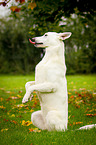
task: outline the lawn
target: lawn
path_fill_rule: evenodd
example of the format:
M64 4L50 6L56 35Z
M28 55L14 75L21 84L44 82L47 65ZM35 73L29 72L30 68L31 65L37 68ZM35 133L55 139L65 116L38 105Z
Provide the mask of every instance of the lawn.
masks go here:
M96 75L79 75L67 76L68 94L69 98L68 101L69 105L68 110L68 130L65 132L58 132L54 131L54 132L43 131L39 129L34 126L33 125L31 121L31 114L32 112L40 109L39 102L38 98L37 97L36 92L33 93L34 96L32 101L27 102L26 104L22 104L22 99L24 95L25 91L24 87L26 82L29 81L34 80L34 74L33 74L29 76L21 76L1 75L0 78L0 145L53 145L75 145L73 144L80 145L96 145L96 129L94 128L90 130L75 130L84 125L92 124L96 123Z

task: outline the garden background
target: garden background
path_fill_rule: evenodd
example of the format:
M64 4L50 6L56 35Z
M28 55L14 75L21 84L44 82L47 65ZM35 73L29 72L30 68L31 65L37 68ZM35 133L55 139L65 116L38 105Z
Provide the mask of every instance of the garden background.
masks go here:
M26 0L28 1L22 0L12 0L17 2L17 7L16 4L10 7L11 13L9 17L0 19L1 26L0 27L0 73L7 73L18 74L29 74L30 72L34 72L36 64L41 60L43 55L44 55L44 50L42 49L38 49L33 46L29 42L29 38L30 38L43 35L45 32L54 31L59 33L60 32L72 32L72 36L67 40L65 41L65 45L66 49L65 53L67 69L67 74L75 74L79 73L80 74L85 73L83 74L90 73L96 73L96 17L96 10L94 5L91 0L54 0L45 0ZM3 5L6 6L8 0L4 0Z
M8 0L0 0L0 6L6 7L9 3L15 1L9 8L10 12L10 15L2 18L0 18L0 144L3 145L41 145L39 144L46 145L75 145L96 145L96 129L94 128L90 130L78 130L79 127L86 125L92 124L96 124L96 11L95 4L90 0ZM35 67L37 63L41 60L44 55L44 49L35 48L32 44L29 43L29 38L40 36L49 31L62 32L72 32L72 36L67 40L64 41L65 45L65 55L66 59L67 73L68 101L68 130L65 132L60 132L52 131L54 132L43 131L37 128L32 124L31 119L31 113L40 109L39 101L36 92L33 92L33 97L32 101L28 101L26 104L22 104L22 99L25 93L25 86L26 82L30 81L34 81L35 77Z

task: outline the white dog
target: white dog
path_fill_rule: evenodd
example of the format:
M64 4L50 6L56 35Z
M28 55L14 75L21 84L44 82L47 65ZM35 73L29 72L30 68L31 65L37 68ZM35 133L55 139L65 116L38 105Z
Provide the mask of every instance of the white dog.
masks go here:
M59 33L51 32L47 32L49 33L46 33L42 36L33 38L34 42L30 41L33 44L37 47L41 47L46 48L46 52L44 58L37 64L35 72L35 81L33 82L27 82L25 86L26 88L26 93L22 101L22 103L26 103L31 96L32 91L36 91L38 93L39 101L40 99L41 110L36 112L32 113L31 119L34 125L43 130L53 131L54 130L60 131L64 130L64 132L67 128L68 116L68 103L67 88L67 84L65 76L66 72L65 58L64 55L64 43L63 41L71 36L71 32Z

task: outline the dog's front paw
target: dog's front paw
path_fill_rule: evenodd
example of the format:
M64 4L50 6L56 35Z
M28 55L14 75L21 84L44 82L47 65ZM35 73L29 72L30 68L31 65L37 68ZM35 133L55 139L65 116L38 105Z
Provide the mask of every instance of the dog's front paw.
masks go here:
M22 103L24 103L28 102L29 95L28 97L28 95L27 92L23 98Z
M22 101L22 103L24 103L29 102L27 101L29 100L24 97Z

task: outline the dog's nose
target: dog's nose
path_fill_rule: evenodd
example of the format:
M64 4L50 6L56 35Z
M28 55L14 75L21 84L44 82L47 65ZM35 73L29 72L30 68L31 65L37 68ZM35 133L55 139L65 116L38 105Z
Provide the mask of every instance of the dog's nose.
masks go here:
M34 38L36 37L32 38L32 42L33 40L36 44L36 38Z

